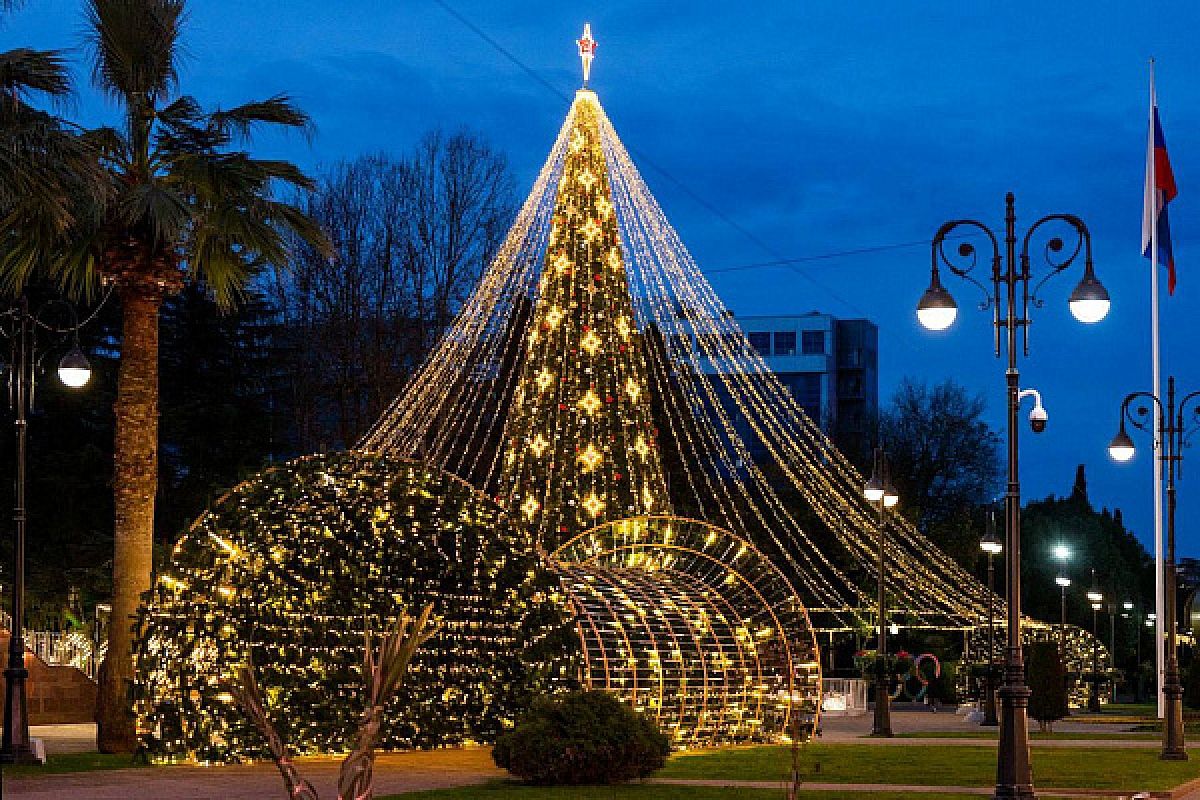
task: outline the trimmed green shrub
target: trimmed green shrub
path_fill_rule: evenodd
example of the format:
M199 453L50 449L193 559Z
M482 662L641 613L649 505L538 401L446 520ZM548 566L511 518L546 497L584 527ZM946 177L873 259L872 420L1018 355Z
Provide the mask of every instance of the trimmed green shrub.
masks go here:
M1065 669L1059 654L1057 642L1050 641L1029 642L1025 650L1027 681L1032 693L1029 700L1028 715L1039 722L1042 731L1051 730L1054 722L1065 717L1068 713Z
M514 729L501 735L495 743L492 756L497 765L529 783L544 785L619 783L646 777L663 766L670 751L670 742L650 718L631 709L611 693L600 691L586 691L539 698Z

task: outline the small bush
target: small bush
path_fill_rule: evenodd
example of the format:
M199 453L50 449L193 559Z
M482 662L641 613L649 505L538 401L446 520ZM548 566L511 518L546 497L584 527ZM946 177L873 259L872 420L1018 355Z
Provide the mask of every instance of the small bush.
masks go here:
M497 765L527 782L544 785L567 784L610 784L644 778L662 767L670 751L670 742L651 719L634 711L608 692L588 691L540 698L512 730L501 735L494 746L493 759Z

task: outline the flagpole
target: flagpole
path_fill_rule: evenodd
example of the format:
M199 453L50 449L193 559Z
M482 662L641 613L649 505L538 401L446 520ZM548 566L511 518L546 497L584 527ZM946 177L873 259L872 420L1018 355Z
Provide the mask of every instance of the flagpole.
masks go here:
M1156 402L1153 407L1154 452L1153 465L1154 497L1155 605L1155 647L1157 716L1163 719L1165 700L1163 692L1165 612L1163 541L1163 470L1160 455L1163 444L1159 439L1161 409ZM1147 164L1148 176L1145 198L1152 215L1150 220L1152 348L1152 382L1154 395L1161 398L1161 371L1160 350L1158 234L1157 214L1161 213L1159 206L1154 145L1154 112L1156 104L1154 60L1150 58L1150 105Z

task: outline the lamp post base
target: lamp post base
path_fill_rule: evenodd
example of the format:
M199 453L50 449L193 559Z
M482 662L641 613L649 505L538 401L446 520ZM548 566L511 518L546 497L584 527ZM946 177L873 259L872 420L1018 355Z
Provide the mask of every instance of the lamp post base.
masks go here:
M0 741L0 764L41 764L31 747L28 724L28 712L26 700L26 679L29 673L23 666L4 669L5 683L5 697L2 741Z
M890 722L890 698L885 688L881 685L876 688L875 706L871 736L890 738L894 736Z
M1005 685L1000 688L1001 716L995 792L993 797L999 799L1018 798L1032 800L1035 796L1033 786L1027 720L1028 700L1031 692L1023 683L1023 670L1018 666L1019 673L1017 681L1010 675Z
M1182 761L1189 760L1185 747L1184 730L1182 711L1183 688L1180 683L1177 665L1173 668L1169 665L1165 677L1163 693L1165 697L1163 747L1159 758L1163 760Z

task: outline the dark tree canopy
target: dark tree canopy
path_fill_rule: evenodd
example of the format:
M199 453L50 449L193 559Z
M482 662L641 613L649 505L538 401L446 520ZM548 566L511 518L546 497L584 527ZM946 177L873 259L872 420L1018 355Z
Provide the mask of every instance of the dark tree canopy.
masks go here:
M515 210L512 181L506 159L478 135L462 132L450 135L431 130L407 156L369 155L335 165L319 179L316 191L303 201L305 211L327 232L334 249L333 257L298 242L295 259L276 275L269 292L294 340L288 365L295 378L293 400L301 451L352 446L394 398L457 313L502 242Z
M1122 604L1128 600L1143 611L1153 610L1153 560L1137 537L1125 527L1119 510L1097 509L1091 504L1083 471L1077 471L1072 493L1064 497L1052 497L1026 504L1022 518L1022 541L1023 603L1025 612L1038 619L1055 620L1060 618L1061 593L1054 580L1058 571L1064 568L1054 556L1055 546L1066 545L1070 555L1065 565L1066 574L1074 582L1067 592L1067 618L1069 623L1092 629L1092 612L1085 594L1091 583L1091 570L1095 568L1097 585L1105 597L1105 608L1100 617L1100 635L1105 644L1115 634L1116 646L1116 666L1129 672L1133 668L1140 628L1136 613L1126 613ZM1142 643L1142 658L1153 658L1152 646L1148 639ZM1110 603L1117 605L1115 625L1110 624L1107 608Z
M986 405L982 397L970 395L965 388L949 380L935 386L907 377L898 387L889 404L880 414L879 438L890 460L892 478L901 498L900 510L926 535L962 563L973 563L978 550L972 516L978 506L991 500L1000 488L1001 468L998 436L983 418Z

